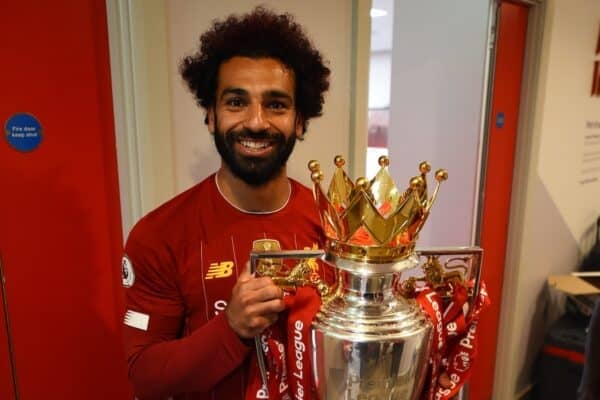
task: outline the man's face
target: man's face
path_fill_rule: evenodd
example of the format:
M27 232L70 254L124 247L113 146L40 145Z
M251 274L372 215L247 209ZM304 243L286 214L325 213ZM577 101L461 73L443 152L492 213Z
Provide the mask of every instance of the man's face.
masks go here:
M217 149L227 167L238 177L250 185L259 186L269 181L280 173L293 149L296 137L302 133L302 122L296 110L294 93L295 89L294 73L278 60L270 58L260 58L234 57L220 65L215 106L208 110L208 126L214 137Z

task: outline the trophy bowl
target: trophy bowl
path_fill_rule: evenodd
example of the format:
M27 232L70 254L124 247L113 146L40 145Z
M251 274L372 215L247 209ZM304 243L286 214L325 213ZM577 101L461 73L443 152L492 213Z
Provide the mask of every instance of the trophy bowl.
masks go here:
M312 370L318 399L415 399L419 396L426 374L426 368L431 344L432 324L413 299L405 299L396 289L397 273L370 272L367 264L349 260L333 260L329 256L327 262L336 262L339 276L337 287L331 297L323 303L313 322L312 337ZM413 267L416 263L413 257L387 266L392 271Z

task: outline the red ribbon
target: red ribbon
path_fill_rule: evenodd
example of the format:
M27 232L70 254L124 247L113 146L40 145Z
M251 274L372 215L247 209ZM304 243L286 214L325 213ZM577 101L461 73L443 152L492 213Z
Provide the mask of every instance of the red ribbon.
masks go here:
M441 355L444 353L446 335L444 331L442 299L440 295L430 288L426 288L418 294L416 299L420 306L429 316L434 326L430 359L429 360L429 370L424 389L422 399L433 399L433 392L430 388L436 388L440 366L442 359Z
M310 333L311 323L321 304L321 299L312 287L299 287L296 292L285 297L286 311L280 316L280 320L261 336L266 361L268 381L267 389L263 385L257 360L251 360L249 384L246 393L246 400L265 399L295 399L299 400L312 398L312 373L310 361Z
M471 375L472 367L477 355L477 333L479 316L482 310L490 304L484 283L482 281L480 292L472 310L469 310L467 288L460 285L452 287L453 296L450 302L443 308L441 322L439 312L442 308L443 303L431 288L426 288L417 296L417 300L423 309L430 317L434 325L434 338L430 360L429 377L421 397L422 400L448 400L455 396ZM438 380L444 369L450 380L450 386L445 388L440 385Z

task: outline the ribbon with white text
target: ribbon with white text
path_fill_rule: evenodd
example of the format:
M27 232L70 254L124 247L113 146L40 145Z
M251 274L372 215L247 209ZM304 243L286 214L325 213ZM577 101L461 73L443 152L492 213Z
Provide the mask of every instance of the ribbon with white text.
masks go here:
M433 296L434 291L430 288L425 288L417 295L417 300L423 309L430 317L434 325L435 330L430 361L429 379L427 381L421 397L422 400L448 400L455 396L471 375L472 367L477 355L477 333L479 317L482 310L490 304L484 283L482 282L479 294L471 310L468 303L468 289L472 289L472 282L470 282L468 288L461 285L446 288L452 292L452 297L445 305L440 297ZM439 382L439 377L443 370L447 374L450 382L448 387L442 387ZM440 322L440 309L442 318Z
M285 400L293 398L299 400L312 398L312 373L310 359L310 335L311 323L321 304L321 299L312 287L299 287L294 294L285 295L286 311L280 315L280 320L261 336L262 348L267 368L267 387L263 385L257 360L251 360L249 378L249 382L246 393L246 400L264 399Z

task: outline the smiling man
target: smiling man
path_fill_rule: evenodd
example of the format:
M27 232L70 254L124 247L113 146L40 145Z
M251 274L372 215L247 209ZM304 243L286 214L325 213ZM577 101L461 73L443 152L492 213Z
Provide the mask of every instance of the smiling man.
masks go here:
M245 57L234 57L221 65L216 104L209 114L209 129L214 132L217 149L227 165L235 169L235 174L248 180L249 184L256 186L270 181L275 175L279 174L294 146L296 136L302 134L302 123L295 108L294 97L295 86L294 73L278 60L267 58L256 59ZM219 126L218 121L228 125ZM233 146L238 144L237 153Z
M197 53L184 59L181 65L182 76L205 113L205 120L222 160L217 172L147 215L136 224L127 241L122 267L126 292L126 313L124 321L124 336L131 381L138 399L239 399L261 397L248 388L249 369L253 351L253 338L273 324L284 307L282 291L269 279L250 276L246 266L254 240L267 238L278 240L283 249L300 249L321 244L322 233L310 191L286 175L286 163L297 139L303 137L310 119L321 115L324 93L328 88L329 70L301 28L289 14L279 15L263 8L257 8L250 13L215 22L201 37Z
M226 197L249 211L256 211L269 205L265 201L273 202L273 208L284 202L289 191L287 177L285 173L285 164L294 147L296 139L303 134L303 120L296 108L295 100L295 83L294 72L281 62L272 58L254 58L235 56L223 63L220 68L215 103L208 111L208 129L213 133L216 147L222 159L222 165L217 174L217 179ZM258 187L269 199L253 199L246 189L256 193ZM252 203L242 206L247 201Z

